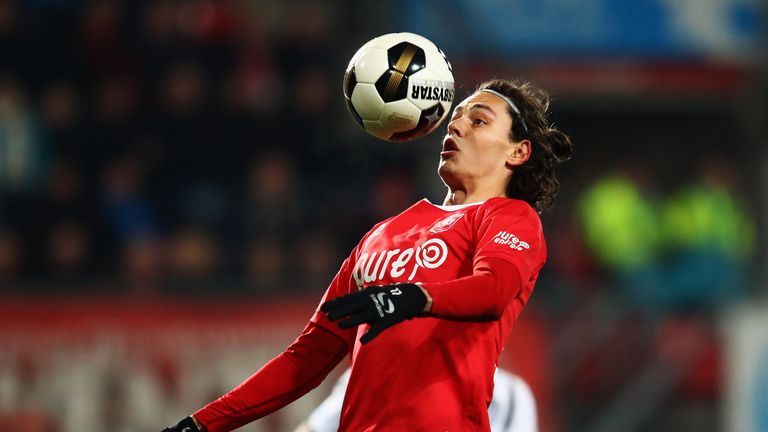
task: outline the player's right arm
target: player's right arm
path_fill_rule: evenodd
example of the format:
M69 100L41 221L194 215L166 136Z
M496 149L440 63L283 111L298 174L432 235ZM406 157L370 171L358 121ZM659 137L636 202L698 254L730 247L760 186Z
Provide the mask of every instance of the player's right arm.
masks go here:
M328 321L324 314L316 311L311 320L297 339L284 351L231 391L194 413L191 419L210 432L229 431L274 412L305 394L318 385L343 358L350 350L354 342L354 331L341 329ZM357 261L359 244L344 262L328 288L320 303L324 303L328 299L347 294L355 288L352 272ZM184 430L178 424L176 428L167 429L174 432Z
M210 432L230 431L273 412L281 408L305 394L317 386L348 352L347 342L336 335L310 322L293 344L233 390L196 412L193 417Z

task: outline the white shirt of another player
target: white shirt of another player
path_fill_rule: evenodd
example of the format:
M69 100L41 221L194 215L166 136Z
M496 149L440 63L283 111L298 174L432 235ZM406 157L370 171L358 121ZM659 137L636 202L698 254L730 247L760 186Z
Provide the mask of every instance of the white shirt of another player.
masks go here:
M491 432L538 432L537 413L535 400L531 391L527 384L519 377L503 370L497 369L494 375L494 390L492 400L488 410ZM339 378L330 394L310 415L306 422L308 432L336 432L338 428L342 404L351 370L347 369Z

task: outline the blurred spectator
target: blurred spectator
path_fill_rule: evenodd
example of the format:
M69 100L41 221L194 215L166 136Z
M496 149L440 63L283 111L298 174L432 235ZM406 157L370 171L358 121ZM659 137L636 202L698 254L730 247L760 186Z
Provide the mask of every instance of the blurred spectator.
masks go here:
M219 276L219 248L215 239L208 233L196 227L186 227L176 231L168 240L167 251L170 280L174 291L195 294L207 292L214 293L217 287L212 285L215 277Z
M115 0L92 0L87 2L82 14L81 31L82 31L80 44L84 50L89 72L98 76L106 73L129 70L134 67L121 38L120 18L122 3Z
M157 227L156 218L152 206L143 194L143 182L144 174L140 162L133 157L128 156L115 160L105 168L102 177L102 189L103 203L109 227L119 242L136 237L151 236L157 233Z
M273 48L268 39L262 24L264 17L260 16L241 29L238 35L237 57L233 75L228 79L226 97L230 104L246 111L259 114L269 114L278 108L283 97L284 89L283 79L277 66Z
M755 245L756 228L745 207L734 194L731 168L722 159L705 161L699 173L699 177L670 197L664 210L665 239L668 244L668 256L662 266L664 283L657 290L657 295L664 299L666 303L679 306L716 306L744 294L747 282L747 267Z
M68 222L81 224L86 228L91 239L95 269L91 269L102 275L109 264L110 255L109 251L114 248L113 239L106 225L105 214L98 202L94 197L98 196L95 185L90 185L80 163L60 158L53 166L47 192L38 206L39 213L30 218L30 223L34 223L36 229L45 232L45 228L52 224Z
M579 208L586 245L601 264L612 270L622 271L635 269L653 262L658 255L661 238L655 204L640 187L628 175L619 173L605 176L599 179L583 193Z
M224 197L216 197L223 187L222 182L229 181L233 174L228 171L228 163L232 156L228 149L228 143L219 142L219 119L208 102L208 92L203 68L198 62L185 60L174 64L164 72L161 90L161 110L155 119L156 131L160 137L162 150L159 156L159 176L157 180L165 190L163 200L175 199L166 203L166 209L173 219L180 219L190 223L202 212L193 205L198 196L203 196L213 201L218 201Z
M301 237L300 241L294 244L294 251L297 279L297 289L303 292L322 294L330 283L334 274L338 271L339 263L344 258L340 254L333 238L322 231L308 233Z
M287 288L291 288L293 284L289 280L289 259L284 244L279 239L268 236L262 236L250 243L244 255L245 277L246 288L248 292L257 295L265 295L281 293L285 294Z
M204 226L216 231L217 234L227 231L227 225L231 216L231 203L227 192L220 186L212 182L200 182L190 181L186 189L182 194L181 201L181 208L183 212L183 219L187 222Z
M163 103L166 113L175 118L183 118L199 112L202 108L205 94L203 72L199 65L193 62L180 62L171 67L166 73L163 83Z
M7 40L11 37L11 33L16 30L18 9L16 1L9 0L0 1L0 40Z
M85 227L75 222L65 222L54 226L49 235L48 242L48 271L58 287L73 288L83 288L78 285L87 280L92 271L91 265L91 240Z
M659 269L662 248L663 234L660 225L658 205L651 197L647 189L642 187L641 177L630 175L631 170L604 175L586 189L581 198L578 207L584 240L589 252L595 260L609 274L609 281L614 282L618 290L638 305L658 307L661 300L653 294L663 283Z
M189 55L192 49L182 38L177 25L179 7L181 3L173 0L160 0L148 2L142 16L142 24L140 29L138 49L141 53L141 62L140 69L147 78L150 85L157 76L157 72L166 69L170 63L176 60L178 55Z
M655 204L640 187L640 183L633 183L628 176L599 179L585 194L581 203L581 215L586 243L597 260L615 276L620 288L628 292L633 300L656 309L673 307L684 308L718 305L743 293L747 282L748 259L754 249L755 227L744 207L732 192L733 175L724 159L718 158L704 163L698 177L667 198L663 206Z
M87 138L80 143L77 155L85 164L87 176L94 181L97 181L98 169L109 162L115 155L133 151L142 155L145 165L159 158L156 142L146 143L145 133L147 128L138 114L142 96L137 79L127 74L119 73L111 75L99 77L88 102L92 110L87 130Z
M282 11L284 23L284 32L280 49L280 63L291 80L295 81L293 72L300 71L309 66L317 67L328 60L327 53L333 51L333 30L343 16L344 8L339 4L334 2L315 0L300 0L287 7L283 7Z
M414 195L416 188L411 177L411 174L399 169L385 169L378 173L374 180L369 197L369 201L370 213L375 220L379 221L387 218L394 214L401 212L413 204L418 198Z
M153 46L162 46L164 41L168 41L177 36L176 21L176 7L177 3L172 0L161 0L148 3L144 13L144 33L149 41L148 45Z
M740 200L735 189L734 170L729 163L720 158L716 159L709 158L702 162L697 178L687 186L681 189L669 200L665 210L665 234L671 248L677 250L705 249L738 262L744 262L751 256L755 249L756 228L744 204Z
M19 242L15 235L6 229L0 227L0 283L5 283L17 281L20 275L21 268L23 261L22 253Z
M79 105L75 88L70 83L62 82L49 87L44 93L41 104L41 112L43 119L47 125L55 131L64 130L73 127L77 120L79 113Z
M21 60L24 54L23 46L24 41L20 32L19 13L17 1L11 0L0 1L0 53L4 53L0 58L0 74L9 72L21 66Z
M317 122L321 122L326 118L329 113L328 107L331 99L331 81L325 72L317 69L307 69L300 72L295 81L293 88L293 102L292 107L297 111L297 115L303 118Z
M45 181L47 174L52 152L44 131L34 113L28 105L25 94L18 81L12 79L0 77L0 190L23 193L36 191Z
M302 151L296 157L302 164L316 168L320 165L316 163L337 151L338 143L332 142L338 138L335 136L336 120L333 115L342 111L341 104L336 107L340 110L331 109L333 98L332 90L336 84L329 76L328 72L318 68L314 65L304 69L297 74L291 86L292 91L290 103L285 110L290 110L292 121L286 126L290 129L288 137L292 141L301 144Z
M287 39L310 44L317 44L328 40L333 34L333 28L341 14L339 5L332 2L317 0L299 0L293 4L291 8L287 8L285 11L287 21L286 26Z
M127 287L130 293L134 294L149 295L160 293L165 269L165 262L161 244L158 239L150 236L137 236L129 239L123 245L120 258L120 269L119 273L122 281Z
M139 102L138 88L133 78L128 75L120 74L103 77L97 88L95 101L96 111L96 119L99 123L112 124L120 124L133 119Z
M250 238L255 238L261 235L275 236L283 241L300 238L300 234L296 228L301 226L301 198L297 183L295 168L291 160L281 152L274 151L260 155L254 160L247 175L246 194L244 201L245 208L242 214L245 229Z
M178 27L182 33L200 40L207 44L214 44L218 42L228 42L234 30L235 25L240 24L237 19L237 11L233 10L232 2L222 1L213 2L204 0L194 0L181 3L178 12Z
M44 89L39 102L40 113L52 145L55 149L56 157L77 160L88 151L86 145L88 138L81 123L81 103L79 94L75 86L71 82L64 81L53 84Z

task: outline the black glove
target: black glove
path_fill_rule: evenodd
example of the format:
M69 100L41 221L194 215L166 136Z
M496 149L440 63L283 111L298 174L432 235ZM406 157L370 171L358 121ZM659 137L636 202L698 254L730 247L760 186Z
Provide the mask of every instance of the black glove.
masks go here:
M405 320L413 318L422 312L427 302L427 297L418 285L409 283L375 286L366 288L354 293L338 297L321 305L320 310L327 314L328 319L334 321L347 317L338 323L339 327L346 329L365 323L371 324L370 328L360 339L361 344L366 344L386 329Z
M174 427L168 427L164 428L161 432L198 432L199 430L193 420L191 416L189 416L179 421Z

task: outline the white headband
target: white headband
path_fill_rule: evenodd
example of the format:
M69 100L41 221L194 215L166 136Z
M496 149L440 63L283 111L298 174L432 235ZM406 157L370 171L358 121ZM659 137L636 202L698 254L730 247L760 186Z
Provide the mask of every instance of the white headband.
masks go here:
M520 111L511 99L505 95L497 91L490 89L483 89L479 91L491 93L499 97L506 102L513 111L517 116L521 123L525 131L528 132L527 126L525 123Z

